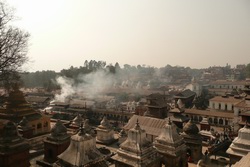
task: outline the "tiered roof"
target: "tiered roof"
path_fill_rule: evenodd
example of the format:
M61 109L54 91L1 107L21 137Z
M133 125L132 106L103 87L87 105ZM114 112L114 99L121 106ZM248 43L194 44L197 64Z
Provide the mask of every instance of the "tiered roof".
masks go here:
M4 106L5 107L0 109L0 117L1 119L5 119L13 121L16 123L19 123L22 119L25 116L28 121L39 119L42 117L42 114L38 112L31 108L31 105L26 101L22 92L17 88L14 89L14 90L9 93L9 97L7 98L7 102L5 102Z

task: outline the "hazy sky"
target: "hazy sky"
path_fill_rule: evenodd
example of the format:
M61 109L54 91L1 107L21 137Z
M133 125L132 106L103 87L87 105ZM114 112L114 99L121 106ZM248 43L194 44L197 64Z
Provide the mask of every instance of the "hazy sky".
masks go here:
M64 68L83 66L84 60L101 60L113 64L117 62L122 66L125 64L135 65L142 64L158 67L163 67L168 64L173 66L177 65L194 68L201 68L216 65L224 66L228 63L233 66L237 64L245 64L250 63L250 0L8 0L8 3L16 8L16 15L22 19L14 23L31 34L30 45L28 55L31 61L25 69L29 71L44 70L54 70L59 71Z

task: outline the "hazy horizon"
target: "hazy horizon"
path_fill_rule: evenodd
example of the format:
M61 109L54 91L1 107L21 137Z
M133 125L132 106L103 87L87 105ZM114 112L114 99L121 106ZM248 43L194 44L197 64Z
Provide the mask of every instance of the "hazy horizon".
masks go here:
M71 1L67 0L39 0L35 1L31 0L8 0L8 4L16 9L15 15L21 19L13 23L31 34L30 44L28 56L32 62L23 68L28 71L54 70L58 71L74 66L76 67L83 66L85 60L105 61L114 65L117 61L122 66L126 64L134 65L143 64L155 67L163 67L168 64L172 66L181 66L195 68L206 68L210 66L225 66L227 63L233 67L238 64L246 64L250 63L250 1L246 0L239 1L231 0L214 0L204 1L196 0L182 1L160 0L156 1L142 0L135 1L109 0L108 1L94 0L89 1L75 0Z

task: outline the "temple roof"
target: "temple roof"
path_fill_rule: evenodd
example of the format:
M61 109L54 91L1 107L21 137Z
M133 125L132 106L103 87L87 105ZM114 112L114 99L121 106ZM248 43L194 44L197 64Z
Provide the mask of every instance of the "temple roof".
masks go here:
M58 140L68 138L71 136L67 134L67 129L64 125L60 120L57 120L56 124L54 126L51 130L51 137L50 135L49 139L56 139Z
M96 146L95 138L85 132L85 128L81 127L78 133L74 135L71 137L71 141L69 147L61 154L58 157L60 165L66 165L80 167L85 167L93 165L94 166L98 164L102 164L102 166L107 166L107 165L104 160L104 156L100 153Z
M197 94L189 89L187 89L175 95L174 98L188 98L192 96L196 96L194 95Z
M28 121L36 120L41 118L42 116L42 114L35 110L31 108L31 106L25 99L23 94L19 89L15 88L14 90L10 92L6 102L5 102L4 106L5 107L0 109L0 118L10 120L16 123L18 123L23 119L24 115Z
M163 99L165 96L159 93L153 93L147 96L145 97L148 99Z
M163 140L168 143L171 144L169 143L174 143L178 141L178 140L182 140L183 138L178 134L177 130L177 126L169 119L166 123L164 127L162 128L161 133L157 138L159 140Z
M137 152L144 149L142 148L148 147L149 144L150 146L150 142L147 140L146 135L146 131L141 128L138 119L137 121L133 128L128 131L128 136L127 140L126 140L119 146L122 148L126 150L126 149L131 150L135 150L133 151ZM131 149L128 149L129 148Z
M160 135L156 138L155 137L154 146L158 152L176 157L177 156L179 156L185 152L186 152L186 146L185 146L183 137L178 134L176 125L170 121L170 118L166 123Z
M156 160L156 152L151 142L147 140L146 133L140 126L138 119L137 120L137 121L134 126L134 127L129 130L127 139L120 145L120 149L118 150L116 155L111 158L115 160L121 162L124 164L128 164L131 166L139 167L144 166L146 166Z
M98 128L105 129L111 129L111 126L107 118L106 117L105 115L100 123L100 126L99 124Z
M81 126L82 122L83 124L83 119L80 114L76 114L78 115L73 119L72 124L79 126Z

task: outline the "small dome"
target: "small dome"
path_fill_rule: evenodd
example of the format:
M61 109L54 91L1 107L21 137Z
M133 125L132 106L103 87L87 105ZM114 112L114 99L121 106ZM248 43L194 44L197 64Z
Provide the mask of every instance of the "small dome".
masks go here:
M197 135L199 132L199 130L196 124L194 123L192 123L194 122L190 119L188 123L187 122L183 128L183 130L186 134L193 135Z
M51 135L55 137L58 136L62 136L66 134L67 133L67 129L62 123L59 119L51 130Z

